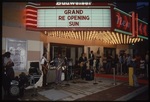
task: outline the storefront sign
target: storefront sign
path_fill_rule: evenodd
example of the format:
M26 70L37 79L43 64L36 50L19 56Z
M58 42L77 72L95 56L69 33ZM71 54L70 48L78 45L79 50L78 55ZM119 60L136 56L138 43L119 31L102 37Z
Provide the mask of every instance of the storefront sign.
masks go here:
M83 5L88 6L86 5L91 5L92 2L56 2L56 5Z
M128 15L121 14L121 13L116 11L115 14L115 19L116 17L115 22L116 20L115 24L115 28L116 28L126 31L131 32L131 17L127 16Z
M110 9L38 9L37 18L37 27L111 27L111 14Z
M147 26L149 26L141 22L139 22L138 25L138 31L139 35L148 36L148 31Z
M131 33L133 37L138 37L138 35L147 36L148 36L148 31L146 22L145 22L141 20L139 20L138 15L138 14L134 12L133 11L131 15L124 12L120 10L115 8L116 11L114 12L115 16L114 14L115 18L115 24L114 24L116 29L117 29Z
M86 6L109 6L107 5L112 3L104 2L83 2L85 1L81 2L83 1L76 2L72 2L74 1L70 2L72 1L68 2L64 1L66 2L37 2L36 5L40 5L42 7L48 6L46 7L51 6L85 6L86 9ZM30 4L29 2L28 4ZM34 4L35 4L35 3L34 2Z

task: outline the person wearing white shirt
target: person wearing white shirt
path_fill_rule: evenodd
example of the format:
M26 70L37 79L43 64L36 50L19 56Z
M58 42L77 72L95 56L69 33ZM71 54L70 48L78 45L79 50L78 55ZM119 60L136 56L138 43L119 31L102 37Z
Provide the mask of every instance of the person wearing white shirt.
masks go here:
M44 52L40 63L42 67L43 77L43 81L42 85L44 88L47 84L46 79L47 81L47 77L48 67L48 63L47 65L48 61L46 58L47 54L46 56L46 52L45 54Z

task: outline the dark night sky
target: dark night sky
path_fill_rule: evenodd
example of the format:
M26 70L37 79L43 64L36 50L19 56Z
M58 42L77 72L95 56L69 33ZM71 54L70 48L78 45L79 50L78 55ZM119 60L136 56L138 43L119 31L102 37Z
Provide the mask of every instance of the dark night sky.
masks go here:
M148 6L149 4L149 2L137 2L137 6L144 5Z

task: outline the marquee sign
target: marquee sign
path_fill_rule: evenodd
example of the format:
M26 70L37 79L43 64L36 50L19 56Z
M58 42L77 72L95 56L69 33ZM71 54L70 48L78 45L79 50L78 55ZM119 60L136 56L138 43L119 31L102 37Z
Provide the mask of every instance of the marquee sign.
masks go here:
M138 33L139 35L148 36L148 25L144 23L143 24L140 20L138 23Z
M26 6L26 18L25 23L26 29L35 30L58 30L101 30L110 30L111 28L111 9L108 3L104 3L98 2L100 3L84 2L39 2L35 3L29 2L28 3ZM77 8L77 6L80 6L80 8Z
M121 30L128 31L126 32L131 32L131 17L128 16L121 13L117 11L115 13L115 28L117 28Z
M111 27L111 13L110 9L38 9L37 12L37 27Z
M116 8L115 7L115 9L114 14L115 18L114 26L115 24L114 28L120 30L127 32L132 34L133 37L138 37L138 35L147 36L148 36L148 30L146 22L142 21L143 20L138 19L138 14L135 14L134 11L131 15L124 12Z

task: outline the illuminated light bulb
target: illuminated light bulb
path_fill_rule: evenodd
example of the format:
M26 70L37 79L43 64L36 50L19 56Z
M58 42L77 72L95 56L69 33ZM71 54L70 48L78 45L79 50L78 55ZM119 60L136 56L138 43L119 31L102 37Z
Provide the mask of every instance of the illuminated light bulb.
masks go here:
M118 33L114 33L113 31L113 35L115 35L115 37L117 44L121 43L118 41L120 40L119 37Z
M109 38L106 32L104 30L104 34L106 38L108 43L110 42Z
M75 32L76 34L76 38L79 39L79 37L77 31Z
M78 30L79 40L81 40L81 35L79 31Z
M140 38L138 38L138 43L140 40Z
M92 32L93 31L89 31L88 41L89 40L91 40Z
M137 38L135 38L134 43L138 42L137 41Z
M112 40L111 36L107 30L106 35L108 38L110 43L113 39Z
M75 38L78 39L78 36L76 32L74 32Z
M132 44L134 42L134 38L132 38Z
M79 32L77 32L78 36L79 41L80 40L80 36Z
M129 36L127 34L127 45L129 42Z
M120 44L120 40L119 35L120 34L116 33L116 38L118 42L118 44Z
M126 35L124 33L124 45L126 42Z
M131 38L129 36L129 45L131 42Z
M47 31L45 31L44 34L47 34Z
M114 44L116 44L118 43L116 36L117 35L113 32L111 33L110 33L112 40L113 38Z
M113 44L116 44L117 42L115 36L116 35L113 35L109 30L108 32L110 37L111 37Z
M122 36L124 35L120 34L121 38L121 43L123 43L123 37Z
M84 42L86 39L86 31L84 32L82 31L84 35Z

